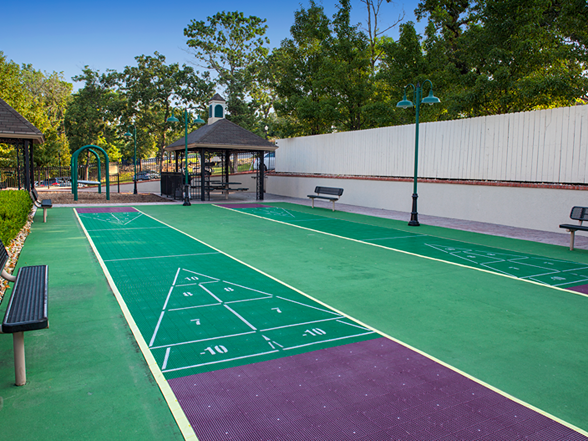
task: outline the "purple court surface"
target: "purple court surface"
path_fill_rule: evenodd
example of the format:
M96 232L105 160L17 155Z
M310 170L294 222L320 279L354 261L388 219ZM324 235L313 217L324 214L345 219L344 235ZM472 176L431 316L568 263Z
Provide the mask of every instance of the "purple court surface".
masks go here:
M385 338L380 338L283 358L168 380L200 441L221 440L338 440L529 440L544 441L588 439L579 433L401 345Z
M128 207L118 207L114 206L114 207L105 206L103 207L85 207L76 208L77 213L111 213L132 212L137 212L136 208Z

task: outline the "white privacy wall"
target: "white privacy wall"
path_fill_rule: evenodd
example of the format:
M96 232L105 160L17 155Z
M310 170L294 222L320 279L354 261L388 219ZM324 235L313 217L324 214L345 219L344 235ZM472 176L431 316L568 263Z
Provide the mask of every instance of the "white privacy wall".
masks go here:
M418 176L423 178L560 183L588 183L588 106L570 107L442 122L420 123ZM400 126L278 140L279 148L276 152L276 172L360 176L412 177L414 173L415 125Z
M539 188L539 183L588 184L588 106L573 107L424 124L420 124L419 161L419 178L435 178L453 180L447 183L424 181L418 184L418 212L423 214L565 233L558 225L569 222L569 212L573 205L588 206L588 193L587 189L553 188ZM269 174L267 191L274 194L304 198L319 185L345 188L340 203L411 212L412 181L371 179L365 177L397 177L412 178L414 169L414 125L279 140L276 152L276 175ZM511 181L515 184L469 185L469 181Z

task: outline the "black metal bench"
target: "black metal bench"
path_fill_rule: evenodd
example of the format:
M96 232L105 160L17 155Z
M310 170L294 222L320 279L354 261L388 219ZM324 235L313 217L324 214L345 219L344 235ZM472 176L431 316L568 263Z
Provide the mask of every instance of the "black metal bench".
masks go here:
M26 372L24 338L24 332L34 330L48 328L48 320L47 299L48 265L21 267L18 271L16 276L8 274L4 268L9 257L4 245L0 239L0 259L1 277L10 282L14 282L10 299L1 328L1 333L13 333L13 338L15 373L15 382L18 387L26 383Z
M333 206L332 210L335 211L335 202L339 200L339 198L343 193L344 189L340 188L327 187L317 186L314 190L316 194L314 195L308 195L308 197L312 199L312 208L314 208L314 203L315 199L323 199L328 200L332 202ZM328 196L322 196L324 195L330 195Z
M39 208L43 208L43 220L44 224L46 222L47 214L47 209L53 208L52 207L52 200L48 199L39 200L39 196L37 190L33 188L30 193L31 197L32 200L35 206Z
M579 221L579 224L562 224L558 227L565 229L571 233L570 244L570 250L574 250L575 232L578 231L588 231L588 226L582 226L583 221L588 220L588 207L574 206L571 211L570 216L571 219Z

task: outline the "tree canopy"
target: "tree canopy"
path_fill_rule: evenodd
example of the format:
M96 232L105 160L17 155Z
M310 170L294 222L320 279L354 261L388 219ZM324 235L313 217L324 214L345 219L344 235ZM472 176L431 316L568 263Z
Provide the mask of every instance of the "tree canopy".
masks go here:
M387 11L389 0L361 0L354 2L366 12L364 23L351 23L352 0L336 0L337 11L331 16L314 0L294 11L289 36L270 51L266 19L238 12L219 12L203 20L191 20L183 30L185 41L202 73L189 66L166 62L164 54L136 55L135 62L118 72L111 70L101 73L86 66L73 80L83 84L73 95L72 86L60 73L39 72L30 64L17 65L0 53L0 96L45 134L46 143L36 150L36 165L55 165L68 160L70 152L86 144L104 145L113 159L132 157L132 143L122 135L135 124L139 157L161 156L168 139L182 135L182 125L166 123L173 110L197 112L207 119L206 105L216 90L227 97L229 120L261 135L283 137L318 134L412 123L415 112L398 110L395 106L407 84L431 80L442 103L421 113L422 121L454 119L588 103L588 3L584 0L420 0L414 15L426 24L423 35L401 14L394 18ZM0 145L0 161L8 165L14 158L13 147ZM387 34L398 25L398 38L394 39Z

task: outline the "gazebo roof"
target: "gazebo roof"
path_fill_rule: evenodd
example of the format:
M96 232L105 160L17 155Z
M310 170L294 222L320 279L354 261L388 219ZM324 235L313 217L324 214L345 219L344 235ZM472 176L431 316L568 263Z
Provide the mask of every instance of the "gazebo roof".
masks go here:
M0 97L0 142L12 144L25 139L31 140L34 143L39 144L44 142L44 137L42 132L33 125L3 100Z
M245 151L275 151L278 147L272 143L226 119L221 119L212 124L203 126L196 130L188 134L188 150L196 149L200 148L211 149L236 150ZM184 136L165 148L165 150L170 151L181 150L185 148L185 143Z

